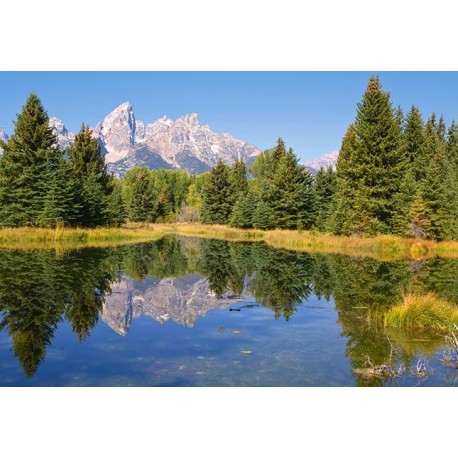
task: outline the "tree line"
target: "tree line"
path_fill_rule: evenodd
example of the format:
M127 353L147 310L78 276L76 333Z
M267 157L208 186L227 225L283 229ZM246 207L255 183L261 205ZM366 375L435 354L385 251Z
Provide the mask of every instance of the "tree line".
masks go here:
M378 77L371 77L361 101L357 106L355 119L344 135L336 168L321 169L314 177L280 137L275 147L261 153L248 168L241 159L230 166L220 161L211 171L195 176L181 170L149 170L145 167L134 167L121 180L109 174L99 144L88 127L83 124L72 145L64 152L59 149L46 112L37 96L31 94L16 121L14 133L8 141L1 144L4 152L0 160L0 225L54 227L58 225L87 227L102 226L118 226L127 222L200 222L206 224L227 224L240 228L313 230L340 235L367 235L386 234L438 240L458 239L458 126L454 121L447 127L442 116L431 115L425 123L418 107L413 107L405 116L400 108L393 108L388 91L384 91Z
M57 145L57 139L49 125L49 118L37 96L32 94L28 99L21 113L17 116L14 133L8 141L2 143L3 153L0 162L0 225L13 227L28 226L49 227L63 225L91 227L101 225L119 225L123 220L119 183L114 177L109 175L98 143L92 136L90 129L83 124L73 143L67 150L67 159Z
M287 150L281 137L274 149L262 152L249 168L250 180L241 172L243 165L236 163L232 169L220 162L212 171L202 205L202 223L230 224L236 227L268 229L273 228L315 230L339 235L360 236L382 234L394 234L399 236L440 240L456 240L458 236L458 125L454 120L447 129L443 116L438 117L433 113L425 123L419 109L414 105L405 117L402 110L391 105L389 93L383 90L378 77L371 77L362 99L358 105L355 119L344 135L335 171L331 168L320 170L314 178L299 162L291 148Z

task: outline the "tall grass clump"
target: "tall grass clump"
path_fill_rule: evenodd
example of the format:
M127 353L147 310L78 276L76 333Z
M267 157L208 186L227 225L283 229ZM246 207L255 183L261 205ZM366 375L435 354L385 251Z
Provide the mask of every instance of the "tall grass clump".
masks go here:
M458 325L458 308L446 300L438 298L434 293L430 293L423 295L418 295L409 293L403 297L402 303L393 307L384 314L383 321L384 325L388 327L395 327L403 329L414 329L432 331L449 331L453 329L454 325Z

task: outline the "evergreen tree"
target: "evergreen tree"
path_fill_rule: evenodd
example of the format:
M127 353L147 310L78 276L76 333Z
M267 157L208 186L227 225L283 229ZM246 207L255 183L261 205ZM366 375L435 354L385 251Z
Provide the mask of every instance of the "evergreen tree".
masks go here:
M352 165L355 160L354 158L359 148L359 141L357 137L354 125L350 125L345 133L340 150L336 166L336 194L335 199L327 227L333 232L340 235L350 235L354 229L355 223L355 213L351 205L355 198L356 189L354 183L357 182L357 177L354 173Z
M248 191L248 186L247 173L245 164L243 160L236 160L234 164L231 169L230 176L230 191L234 204L236 200L244 197Z
M74 143L67 149L68 160L75 175L82 181L92 175L96 176L99 182L104 189L109 189L109 176L104 157L101 152L101 148L97 140L93 137L91 129L83 123L79 132L75 137Z
M400 236L409 237L412 235L412 215L409 214L417 194L418 187L418 183L415 178L415 173L414 169L410 167L407 170L401 182L399 192L394 197L394 209L392 225L394 233Z
M36 226L40 215L42 211L50 182L54 180L54 174L58 173L59 167L63 156L57 145L57 140L52 130L49 126L49 118L36 94L32 94L28 98L21 112L17 117L14 133L4 146L4 152L0 162L0 224L4 226Z
M432 159L427 170L427 175L421 186L421 196L423 200L425 209L425 214L430 223L431 229L430 228L431 237L437 240L451 239L456 238L458 232L457 228L458 218L458 200L457 185L453 171L447 158L444 151L439 150Z
M73 174L82 183L82 215L80 223L84 226L93 226L102 225L108 223L106 208L109 196L112 190L109 185L110 180L100 146L96 139L92 135L92 130L83 124L79 132L75 137L75 141L67 150L68 158L68 162Z
M82 184L76 179L66 161L62 160L55 173L50 173L50 179L48 183L48 189L44 201L43 209L37 219L37 224L46 227L67 226L65 225L75 226L81 223L83 204L81 199L82 191Z
M409 211L409 228L408 235L415 238L421 238L423 239L430 238L431 234L431 223L427 216L426 212L426 208L423 200L420 193L416 193Z
M445 143L446 139L446 127L444 119L442 115L441 114L437 127L437 134L441 143Z
M165 185L161 190L158 198L156 210L156 218L160 218L162 222L171 215L173 211L173 206L171 192L169 186Z
M281 158L269 189L267 193L267 202L273 211L273 220L276 227L293 229L298 228L310 228L313 223L314 215L314 205L312 188L313 178L310 172L302 165L298 165L298 160L291 147L286 154Z
M231 192L230 168L220 160L211 172L210 180L204 194L201 212L201 219L204 224L224 224L228 223L233 203Z
M127 203L127 212L129 220L135 222L154 222L157 216L157 196L155 192L153 184L150 178L150 173L146 167L137 167L132 169L127 173L123 183L125 190L126 197L124 199Z
M274 148L263 151L259 154L255 160L249 167L250 174L252 175L256 183L259 185L269 180L272 175L272 169Z
M423 174L422 178L426 177L427 170L433 157L438 154L442 154L445 148L445 145L442 141L438 133L438 127L436 121L436 116L434 112L428 120L425 125L424 131L425 135L425 139L424 148L425 152L423 162Z
M272 210L266 202L260 199L257 204L254 212L252 218L252 224L255 229L259 229L264 230L270 229L274 227L274 223L272 214Z
M455 178L458 182L458 124L453 120L447 134L446 151L447 157L455 172Z
M233 207L230 219L230 225L234 227L245 228L249 228L253 226L253 216L257 206L259 200L255 194L251 191L246 194L245 196L238 199Z
M425 170L428 164L428 159L426 158L425 145L425 135L423 122L420 111L416 107L412 107L407 117L403 140L404 146L404 155L405 165L404 170L412 169L416 180L422 179L425 175Z
M109 225L112 226L118 227L125 223L127 217L127 213L123 199L122 194L122 185L121 180L113 178L111 180L110 187L112 191L108 198L107 202L106 213L106 218Z
M325 231L333 208L337 185L336 178L336 174L331 166L327 169L321 168L320 169L314 179L313 186L313 193L315 205L315 218L314 225L321 231Z
M400 125L391 106L389 93L383 91L378 78L371 77L362 101L358 104L355 122L347 133L344 139L350 151L338 166L339 185L344 187L338 191L339 198L345 198L354 216L353 220L357 222L356 232L370 234L390 232L393 209L393 197L399 189L402 169L402 154Z
M286 156L287 152L285 144L281 136L277 141L276 147L272 150L272 163L270 173L268 178L270 182L275 175L280 164Z

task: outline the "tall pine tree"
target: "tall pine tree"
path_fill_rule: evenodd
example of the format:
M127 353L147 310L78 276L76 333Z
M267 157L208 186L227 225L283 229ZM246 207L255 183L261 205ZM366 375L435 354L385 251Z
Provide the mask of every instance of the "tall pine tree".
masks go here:
M352 152L338 166L339 183L345 187L338 193L352 213L355 223L354 232L369 234L386 233L392 229L393 203L393 197L399 189L402 172L402 160L401 127L390 102L390 94L384 91L378 78L372 76L362 100L357 107L357 113L355 121L350 132L351 137L343 140L352 144Z
M228 224L233 204L233 199L231 192L230 167L225 164L220 160L211 172L210 179L204 195L201 211L201 219L204 224Z
M80 224L88 227L109 224L109 216L107 213L107 209L109 197L113 189L110 186L110 180L100 146L96 139L92 135L92 130L83 124L79 132L75 137L75 141L67 150L69 165L74 177L79 180L82 186L82 214Z
M17 117L14 133L4 147L4 152L0 162L0 224L4 226L38 226L48 192L49 184L55 181L61 165L63 155L57 146L57 139L49 125L49 118L40 100L36 95L32 94L28 98L21 112Z
M314 204L312 188L313 178L311 174L303 165L298 165L298 159L291 147L286 154L280 158L270 186L265 195L267 204L273 211L273 219L275 227L292 229L299 228L310 228L313 223L314 217Z

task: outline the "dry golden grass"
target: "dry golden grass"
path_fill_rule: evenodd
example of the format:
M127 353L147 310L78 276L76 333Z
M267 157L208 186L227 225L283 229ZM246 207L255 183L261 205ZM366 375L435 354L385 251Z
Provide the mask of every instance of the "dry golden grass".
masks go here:
M57 244L64 244L82 246L101 246L157 240L166 234L179 234L185 236L220 239L235 241L262 241L273 247L313 253L336 254L371 257L381 261L392 261L402 259L423 259L435 256L454 258L458 258L458 242L451 241L436 243L432 241L409 239L388 235L373 237L344 237L310 231L280 230L267 231L251 229L238 229L223 225L209 225L185 223L155 224L131 223L121 228L77 229L63 228L50 229L34 228L10 228L0 229L0 248L45 248Z
M223 239L238 241L262 241L276 248L281 248L312 253L339 254L371 257L381 261L391 261L403 259L423 259L437 256L451 258L458 257L458 242L443 242L437 243L432 241L402 238L390 235L382 235L374 237L345 237L322 233L307 231L285 230L274 230L270 231L237 229L222 225L208 225L185 223L179 224L157 224L151 226L162 232L169 233L175 233L186 236L190 236Z
M98 228L94 229L64 228L49 229L39 228L10 228L0 229L0 247L4 248L25 249L35 249L58 248L67 247L71 248L84 247L102 247L136 242L136 243L160 239L165 234L152 227L144 228Z

